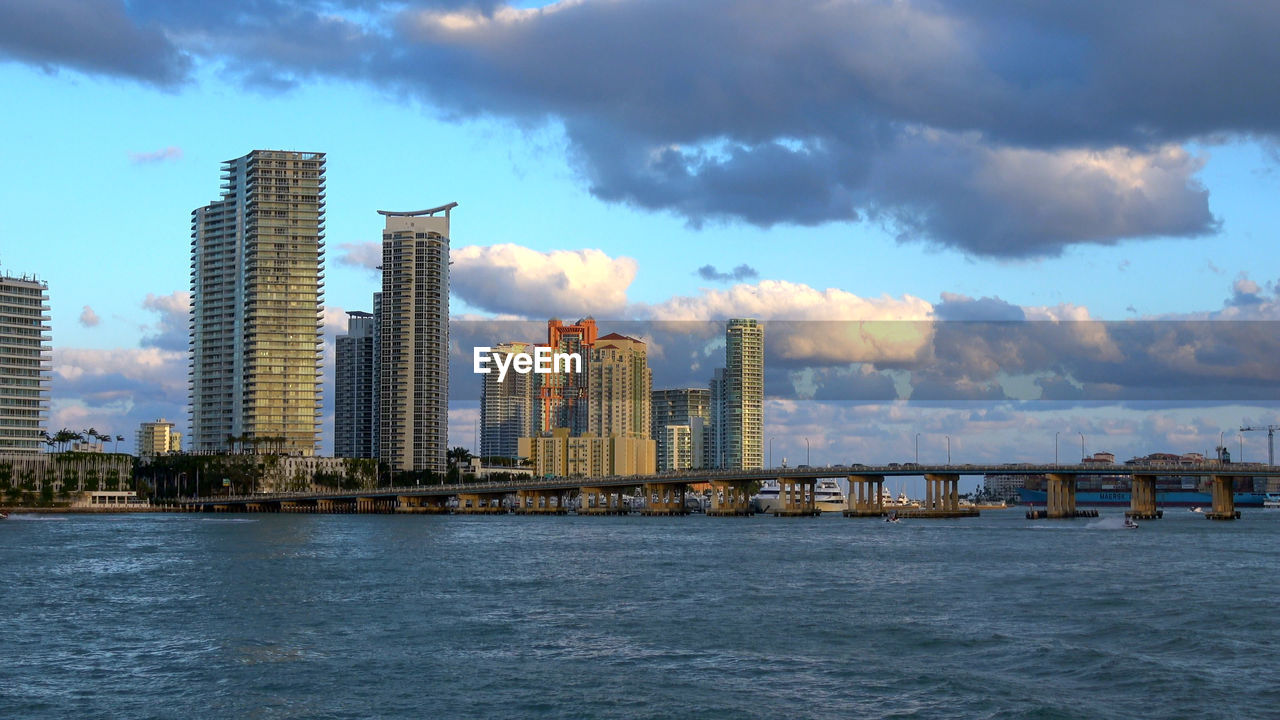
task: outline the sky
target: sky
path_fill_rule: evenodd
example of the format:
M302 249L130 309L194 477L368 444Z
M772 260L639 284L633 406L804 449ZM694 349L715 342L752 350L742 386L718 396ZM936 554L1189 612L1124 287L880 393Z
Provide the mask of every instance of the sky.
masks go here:
M1272 80L1280 69L1280 10L1266 4L1183 0L1106 4L821 0L569 0L553 3L254 0L213 4L191 0L11 0L0 6L0 158L0 272L35 274L49 283L54 347L51 428L95 428L131 438L139 422L164 417L186 425L186 320L191 210L219 197L219 163L259 148L327 153L326 365L347 310L370 309L381 209L410 210L457 202L451 230L456 359L477 328L530 340L547 317L593 316L675 350L653 353L655 387L704 383L722 343L702 322L751 315L767 322L766 430L773 460L816 464L902 460L944 454L948 437L955 462L1051 460L1055 435L1124 457L1156 451L1211 452L1220 435L1249 461L1265 455L1264 438L1239 426L1280 422L1271 390L1278 372L1269 350L1279 312L1280 253L1273 200L1280 185L1280 99ZM480 383L453 370L450 443L471 446ZM1150 345L1160 322L1224 322L1171 346ZM322 450L332 448L331 381L326 389ZM899 344L866 340L896 326ZM492 319L533 321L533 327L483 325ZM1023 322L1037 328L1008 329L978 320ZM695 321L682 341L669 321Z

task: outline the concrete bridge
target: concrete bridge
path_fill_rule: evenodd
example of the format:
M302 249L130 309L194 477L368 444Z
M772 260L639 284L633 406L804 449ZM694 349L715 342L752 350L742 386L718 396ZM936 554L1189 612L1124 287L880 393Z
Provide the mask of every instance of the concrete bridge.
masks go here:
M638 476L524 478L510 481L407 486L351 490L291 492L175 499L166 504L174 510L200 512L400 513L517 514L568 514L570 496L577 491L577 514L625 514L632 511L625 499L639 487L645 502L641 515L686 515L684 500L690 484L708 484L711 488L710 516L751 516L749 488L754 482L777 481L780 505L774 514L784 516L818 515L813 490L818 479L842 478L850 482L845 517L879 517L890 511L881 502L885 477L924 476L927 491L921 508L895 510L901 516L944 518L977 516L978 510L959 507L958 484L961 475L1042 474L1048 478L1048 507L1035 517L1068 518L1085 514L1076 508L1076 479L1090 475L1131 476L1132 482L1131 505L1127 515L1138 518L1158 518L1154 480L1161 475L1211 477L1212 509L1205 517L1220 520L1238 519L1231 482L1235 476L1280 477L1280 467L1254 464L1208 463L1196 466L1083 464L1079 465L920 465L909 463L880 466L853 465L817 468L780 468L753 470L687 471Z

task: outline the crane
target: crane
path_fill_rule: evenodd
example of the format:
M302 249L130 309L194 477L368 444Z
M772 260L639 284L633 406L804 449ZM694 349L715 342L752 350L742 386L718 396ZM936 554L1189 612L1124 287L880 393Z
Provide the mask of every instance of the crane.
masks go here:
M1254 427L1252 426L1239 428L1241 432L1252 431L1266 431L1268 435L1268 465L1275 465L1274 454L1274 439L1276 431L1280 429L1280 425L1268 425L1264 427Z

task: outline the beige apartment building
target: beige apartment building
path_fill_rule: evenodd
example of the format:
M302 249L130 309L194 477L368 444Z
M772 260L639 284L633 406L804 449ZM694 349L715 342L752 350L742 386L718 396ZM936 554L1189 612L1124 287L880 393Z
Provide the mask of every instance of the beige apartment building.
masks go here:
M647 345L642 341L615 333L611 333L598 339L590 349L587 363L587 432L599 437L617 436L621 437L650 439L650 430L652 373L647 363Z
M160 417L157 421L141 423L137 435L137 455L144 460L169 453L181 452L181 446L182 434L174 430L175 424Z
M529 460L536 476L593 477L616 475L650 475L655 473L656 444L652 439L633 437L598 437L592 434L572 437L568 428L556 428L548 436L519 438L519 454Z
M251 443L302 456L314 455L320 429L325 191L325 157L323 153L257 150L222 164L222 198L192 212L190 383L192 450L199 452L226 452L236 444Z

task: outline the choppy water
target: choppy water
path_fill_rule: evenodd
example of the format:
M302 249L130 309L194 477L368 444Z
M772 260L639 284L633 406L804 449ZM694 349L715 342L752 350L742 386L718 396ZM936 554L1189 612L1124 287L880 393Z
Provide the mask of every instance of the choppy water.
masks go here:
M1029 522L1012 510L959 521L741 518L440 517L255 515L224 518L155 515L11 519L0 524L0 717L495 718L749 718L954 717L958 718L1273 717L1280 712L1280 512L1253 511L1238 523L1214 523L1178 510L1135 531L1119 530L1119 514L1093 521Z

